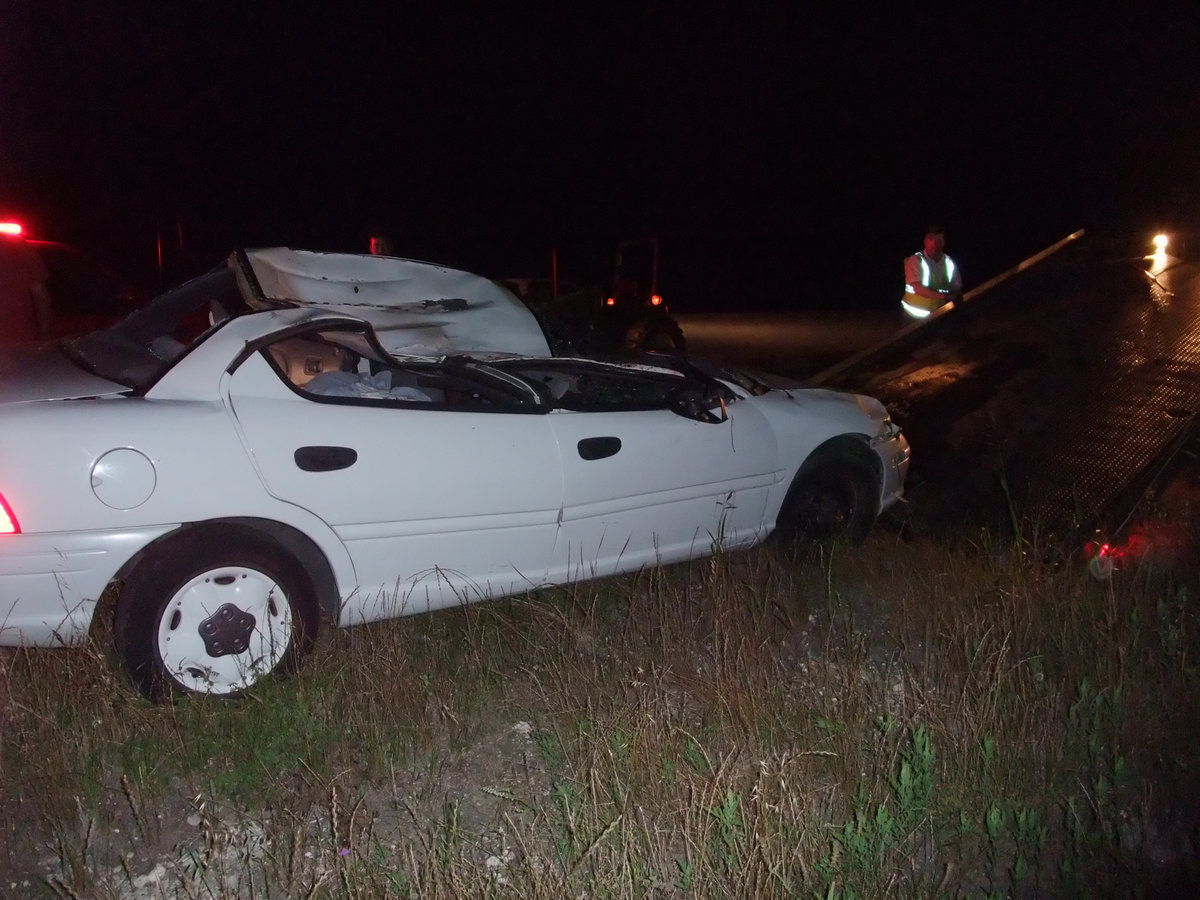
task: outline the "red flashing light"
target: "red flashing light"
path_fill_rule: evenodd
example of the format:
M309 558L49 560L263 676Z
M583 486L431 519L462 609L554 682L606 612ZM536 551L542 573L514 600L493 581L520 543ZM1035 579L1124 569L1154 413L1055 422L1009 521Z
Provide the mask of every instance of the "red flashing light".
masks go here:
M20 534L20 528L16 518L4 497L0 494L0 535L7 534Z
M652 294L649 301L651 306L661 306L663 303L663 298L658 294Z
M22 234L23 228L20 223L12 222L0 222L0 234L4 234L18 236Z

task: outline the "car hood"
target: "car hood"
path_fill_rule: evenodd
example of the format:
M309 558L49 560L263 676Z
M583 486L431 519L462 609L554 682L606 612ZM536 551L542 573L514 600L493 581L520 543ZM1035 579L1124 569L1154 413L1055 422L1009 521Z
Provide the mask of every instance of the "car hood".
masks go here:
M129 389L125 386L92 374L76 365L64 356L58 345L53 343L21 344L0 347L0 403L10 403L57 399L72 399L124 393Z
M432 357L461 353L477 356L497 355L550 356L545 335L530 310L509 291L485 277L435 264L390 257L297 250L289 248L263 248L238 252L233 261L243 279L243 292L252 306L287 305L321 308L358 317L371 323L383 347L394 355Z

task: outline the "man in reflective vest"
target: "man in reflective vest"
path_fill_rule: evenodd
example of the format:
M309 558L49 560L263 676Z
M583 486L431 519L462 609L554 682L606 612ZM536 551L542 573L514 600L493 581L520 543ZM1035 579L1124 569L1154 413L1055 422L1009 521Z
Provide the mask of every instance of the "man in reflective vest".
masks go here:
M923 250L905 259L905 292L902 302L903 309L914 318L923 318L947 303L959 299L962 294L962 284L960 271L954 261L944 253L945 238L943 229L939 226L931 226L924 235Z

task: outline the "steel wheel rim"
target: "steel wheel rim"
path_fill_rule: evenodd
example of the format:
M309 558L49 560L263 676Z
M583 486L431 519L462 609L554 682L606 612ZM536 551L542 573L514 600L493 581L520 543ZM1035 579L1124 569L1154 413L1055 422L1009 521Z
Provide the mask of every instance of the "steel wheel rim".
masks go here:
M826 478L812 485L803 498L797 509L799 525L819 537L832 536L845 528L853 516L853 510L857 502L856 492L847 483L834 479Z
M158 625L157 648L165 673L187 691L219 695L232 694L244 690L278 667L285 658L291 643L293 623L291 606L284 591L277 581L257 569L241 566L229 566L200 573L181 586L166 605ZM232 615L237 624L230 630L246 640L244 650L239 643L203 638L201 629ZM224 651L217 656L211 651L214 644Z

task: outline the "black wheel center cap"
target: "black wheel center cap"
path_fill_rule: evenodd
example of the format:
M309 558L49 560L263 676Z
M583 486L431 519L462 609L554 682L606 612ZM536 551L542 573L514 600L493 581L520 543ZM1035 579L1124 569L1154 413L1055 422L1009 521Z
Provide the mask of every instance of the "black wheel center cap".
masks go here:
M250 636L256 624L255 616L227 602L199 624L198 632L210 657L219 657L229 654L238 654L247 650Z

